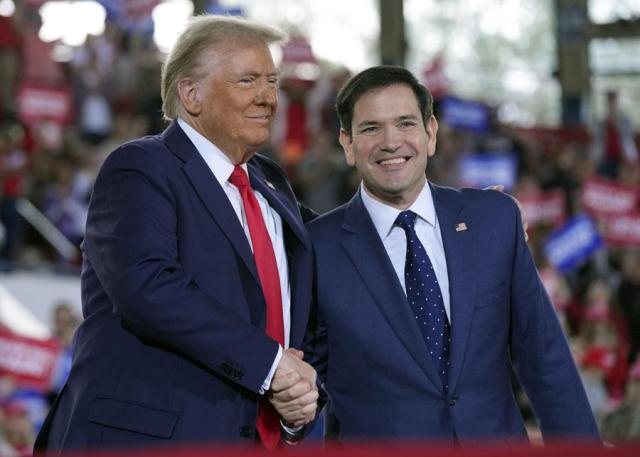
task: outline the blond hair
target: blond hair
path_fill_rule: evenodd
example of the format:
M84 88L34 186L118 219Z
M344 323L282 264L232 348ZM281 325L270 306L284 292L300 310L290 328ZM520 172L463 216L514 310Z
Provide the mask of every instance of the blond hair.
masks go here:
M202 59L205 53L213 48L226 44L249 43L258 43L266 45L284 41L287 37L280 29L235 17L211 15L205 15L192 18L167 57L162 69L161 82L162 109L165 119L172 120L179 115L181 106L177 88L178 82L185 78L200 78L202 69Z

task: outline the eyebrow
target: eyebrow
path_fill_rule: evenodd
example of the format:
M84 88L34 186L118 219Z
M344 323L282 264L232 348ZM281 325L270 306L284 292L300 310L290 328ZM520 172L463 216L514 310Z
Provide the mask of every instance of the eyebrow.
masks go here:
M248 71L243 71L237 72L236 76L238 77L247 76L259 77L263 75L264 74L260 71L252 70L246 70ZM281 71L280 70L276 70L276 71L268 73L264 76L269 77L278 77L278 79L281 75Z
M417 120L418 118L416 115L412 114L408 114L406 115L399 116L396 120L398 121L409 120Z
M361 127L380 125L381 123L380 121L374 120L365 120L360 122L354 127L359 128L363 128ZM401 115L394 119L395 122L400 122L406 120L416 120L419 118L415 115L411 114L407 114L405 115Z

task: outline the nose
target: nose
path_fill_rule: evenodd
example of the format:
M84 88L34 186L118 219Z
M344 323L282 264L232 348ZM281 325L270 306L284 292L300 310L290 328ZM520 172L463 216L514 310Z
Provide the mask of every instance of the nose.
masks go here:
M387 152L394 152L398 150L402 145L401 134L394 127L388 127L383 130L382 142L380 146L381 150Z
M265 105L273 107L277 106L277 88L272 84L267 81L265 81L260 84L256 98L256 103L260 105Z

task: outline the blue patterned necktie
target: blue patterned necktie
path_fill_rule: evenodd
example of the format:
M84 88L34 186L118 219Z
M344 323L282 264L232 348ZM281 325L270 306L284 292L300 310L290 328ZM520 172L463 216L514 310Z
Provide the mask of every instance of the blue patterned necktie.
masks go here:
M432 264L424 247L419 240L415 231L416 213L409 211L402 211L394 223L405 231L407 242L405 269L405 283L407 299L413 311L417 323L432 359L439 372L445 392L448 388L449 349L450 345L450 326L448 321L440 288Z

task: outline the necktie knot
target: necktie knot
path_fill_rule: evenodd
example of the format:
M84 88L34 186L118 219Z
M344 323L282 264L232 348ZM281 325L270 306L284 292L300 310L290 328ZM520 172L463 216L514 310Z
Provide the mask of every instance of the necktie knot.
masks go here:
M240 165L236 165L230 177L229 178L229 182L235 186L239 188L246 187L250 187L248 176L244 169Z
M399 226L405 230L405 231L409 230L413 231L416 222L417 214L410 210L406 210L401 212L396 218L395 225Z

